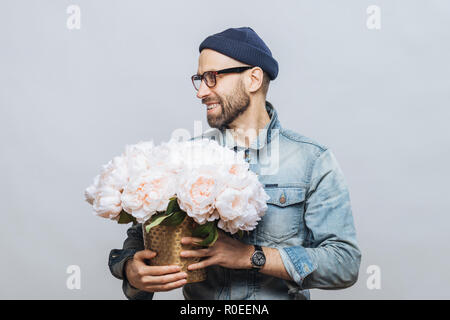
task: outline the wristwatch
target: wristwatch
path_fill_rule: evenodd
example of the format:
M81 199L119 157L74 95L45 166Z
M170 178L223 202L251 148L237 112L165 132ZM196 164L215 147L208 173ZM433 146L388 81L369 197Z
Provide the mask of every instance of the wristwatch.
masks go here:
M254 245L255 249L255 250L250 259L253 268L258 270L262 268L266 262L266 258L261 246L257 245Z

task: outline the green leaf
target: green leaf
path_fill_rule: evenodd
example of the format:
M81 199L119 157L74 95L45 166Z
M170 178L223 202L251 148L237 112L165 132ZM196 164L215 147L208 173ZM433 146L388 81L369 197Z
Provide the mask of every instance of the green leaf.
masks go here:
M169 199L171 199L168 204L167 208L165 212L166 215L169 215L176 211L179 211L180 209L178 205L177 198L175 197L171 198Z
M243 230L238 230L238 234L241 240L243 238L244 234Z
M167 219L169 216L165 214L165 212L158 214L153 216L150 221L150 223L145 227L147 234L153 227L157 226L162 223L165 219Z
M131 222L133 222L133 224L137 223L136 219L134 217L123 210L122 210L119 217L118 222L120 224L127 224Z
M162 225L169 226L176 226L182 223L184 220L186 216L186 212L179 210L181 211L178 211L174 212L167 217L162 223Z
M205 224L199 225L193 230L192 235L194 237L198 237L203 238L208 236L212 231L214 226L214 222L206 222Z
M217 225L216 227L213 223L213 228L212 230L204 240L199 243L198 244L198 245L203 246L213 246L216 241L218 237L218 232Z

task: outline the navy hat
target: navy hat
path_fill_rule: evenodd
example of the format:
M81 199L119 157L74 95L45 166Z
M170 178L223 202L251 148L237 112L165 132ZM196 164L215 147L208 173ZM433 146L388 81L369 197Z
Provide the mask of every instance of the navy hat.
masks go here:
M270 50L254 30L249 27L242 27L240 28L230 28L222 32L207 37L199 46L199 52L206 48L214 50L241 62L254 66L258 66L269 75L270 79L273 80L277 77L278 71L278 62L273 58Z

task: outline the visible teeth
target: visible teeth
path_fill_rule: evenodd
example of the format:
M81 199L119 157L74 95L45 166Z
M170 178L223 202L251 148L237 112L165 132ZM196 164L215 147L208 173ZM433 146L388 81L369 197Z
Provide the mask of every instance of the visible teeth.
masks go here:
M212 104L210 105L209 106L208 104L207 109L210 110L220 105L218 104Z

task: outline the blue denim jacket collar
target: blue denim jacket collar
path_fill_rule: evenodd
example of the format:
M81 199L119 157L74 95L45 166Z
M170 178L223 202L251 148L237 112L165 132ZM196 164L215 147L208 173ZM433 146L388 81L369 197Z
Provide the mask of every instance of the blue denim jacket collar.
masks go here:
M270 120L263 129L260 129L257 138L250 143L249 149L258 150L262 148L266 145L269 144L273 136L277 131L276 129L280 129L281 127L276 110L270 102L266 100L266 110L270 118ZM236 144L232 135L229 129L222 129L221 131L222 135L225 139L225 145L230 146L235 146Z

